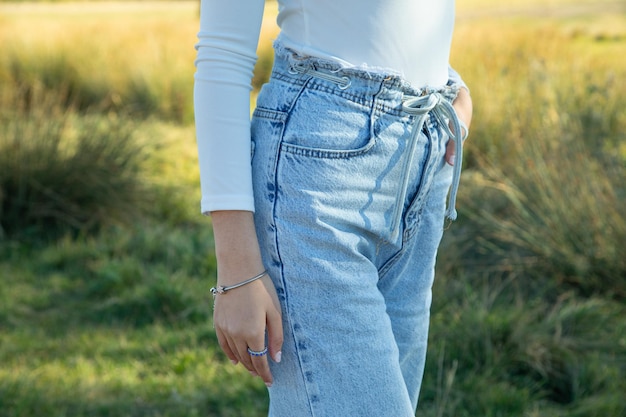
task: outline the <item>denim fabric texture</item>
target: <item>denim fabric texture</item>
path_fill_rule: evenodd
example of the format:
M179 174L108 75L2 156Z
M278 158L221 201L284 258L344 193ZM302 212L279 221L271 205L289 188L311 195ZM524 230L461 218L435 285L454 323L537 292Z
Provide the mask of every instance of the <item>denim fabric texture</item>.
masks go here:
M272 77L259 94L252 120L253 159L252 163L256 211L255 217L264 263L276 287L281 304L285 336L281 364L271 363L274 383L269 390L271 417L335 417L352 416L407 417L415 414L424 369L436 253L443 233L447 196L452 179L452 168L443 161L449 136L440 119L426 114L420 134L411 135L417 117L403 110L404 99L424 96L435 92L413 88L397 76L340 68L331 62L296 56L278 48ZM438 92L448 100L455 98L454 86Z

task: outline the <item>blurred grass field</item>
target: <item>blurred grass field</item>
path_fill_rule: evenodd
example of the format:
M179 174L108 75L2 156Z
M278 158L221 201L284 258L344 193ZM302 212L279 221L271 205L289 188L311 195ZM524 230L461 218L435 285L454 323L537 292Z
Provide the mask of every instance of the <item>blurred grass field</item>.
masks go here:
M218 348L211 324L211 300L208 290L216 278L209 219L199 216L199 191L192 104L194 46L198 23L198 1L146 2L0 2L0 275L0 417L164 416L266 416L267 401L264 385L228 362ZM626 185L626 3L584 0L520 1L460 0L451 60L472 90L475 110L458 204L460 219L447 229L439 258L432 317L430 349L418 416L620 417L626 414ZM257 89L269 75L276 3L268 3L253 86Z

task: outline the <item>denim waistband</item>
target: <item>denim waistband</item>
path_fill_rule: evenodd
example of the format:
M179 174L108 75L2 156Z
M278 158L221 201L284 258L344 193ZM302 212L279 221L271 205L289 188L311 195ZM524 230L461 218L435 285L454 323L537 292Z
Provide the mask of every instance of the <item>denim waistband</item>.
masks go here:
M448 85L438 88L424 87L416 88L398 75L382 70L369 71L361 68L347 67L335 61L300 55L276 43L275 48L275 59L272 77L303 85L314 79L321 82L316 88L332 89L334 93L365 105L375 102L377 106L390 113L414 116L406 172L402 186L401 202L406 195L409 180L408 169L411 165L414 146L428 116L435 117L451 139L455 141L456 153L453 168L453 176L446 215L450 220L455 220L457 216L455 205L462 165L462 146L468 129L459 119L452 105L460 87L456 85ZM380 96L384 90L387 100ZM402 204L398 204L397 210L402 210Z
M279 43L275 43L275 61L272 75L278 79L287 78L289 82L306 83L310 77L292 77L298 72L306 76L306 69L315 69L320 74L329 74L331 80L337 81L338 94L345 96L358 102L363 102L371 99L384 88L387 92L410 96L422 96L434 92L438 92L451 102L455 99L459 89L459 85L448 85L436 87L426 86L417 87L412 85L398 74L386 69L351 67L347 67L336 61L309 56L301 55L284 47ZM350 83L350 88L345 88L348 79Z

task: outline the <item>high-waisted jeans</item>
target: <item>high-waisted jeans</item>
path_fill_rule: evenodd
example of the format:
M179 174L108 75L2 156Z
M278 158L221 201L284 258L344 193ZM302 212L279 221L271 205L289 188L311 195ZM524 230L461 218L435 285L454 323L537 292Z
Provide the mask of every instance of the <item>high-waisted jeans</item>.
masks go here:
M277 289L283 313L284 341L281 364L271 363L274 383L270 390L270 417L344 417L348 416L407 417L415 414L425 361L435 260L445 221L446 199L453 177L453 168L445 163L444 157L450 131L446 125L456 118L455 114L437 112L454 98L459 88L447 87L437 92L412 88L398 76L341 68L328 61L295 55L279 47L270 81L260 92L252 122L254 191L256 208L255 218L263 259Z

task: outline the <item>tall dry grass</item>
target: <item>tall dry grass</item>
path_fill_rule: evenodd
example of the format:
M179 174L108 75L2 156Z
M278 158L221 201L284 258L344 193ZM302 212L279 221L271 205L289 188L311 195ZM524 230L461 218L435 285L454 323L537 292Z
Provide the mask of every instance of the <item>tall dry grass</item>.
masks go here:
M131 3L94 4L72 3L60 6L33 4L12 8L5 8L0 29L0 42L3 46L3 53L0 59L0 81L6 86L10 86L27 95L32 85L39 84L48 91L64 93L60 98L60 106L71 104L80 110L88 109L103 112L112 111L122 115L145 118L151 116L188 124L193 119L192 100L194 48L198 7L195 2L154 3Z
M130 3L1 4L0 42L4 52L0 58L0 106L2 110L0 141L0 224L6 233L27 229L51 231L57 227L73 230L92 230L97 225L131 221L139 215L155 214L181 222L189 217L189 198L174 200L170 196L182 194L180 184L173 190L171 176L163 178L177 165L185 164L186 169L176 174L187 183L197 184L194 156L189 155L189 145L193 147L193 133L187 128L178 128L177 138L171 138L172 125L189 125L193 119L192 108L193 64L198 5L190 2ZM163 157L174 145L181 159L164 161Z
M145 154L133 134L134 124L111 115L107 117L89 114L78 117L73 109L61 106L57 97L33 85L28 101L18 97L12 101L13 108L5 109L0 118L0 234L13 235L20 232L32 232L54 235L68 230L79 231L95 230L102 225L127 221L138 216L149 197L148 189L143 182L140 170Z
M531 28L522 29L521 22L495 25L484 31L475 22L467 21L458 28L453 57L470 85L476 106L461 196L461 213L468 217L456 244L468 248L466 256L474 264L533 272L538 279L569 283L587 295L599 293L626 297L626 259L623 255L626 244L626 169L626 116L624 112L626 85L619 81L626 77L626 70L618 52L626 43L623 19L599 18L605 25L583 15L576 19L569 19L561 26L539 21ZM464 46L469 43L481 46L468 51ZM498 38L488 35L495 31L499 33Z

